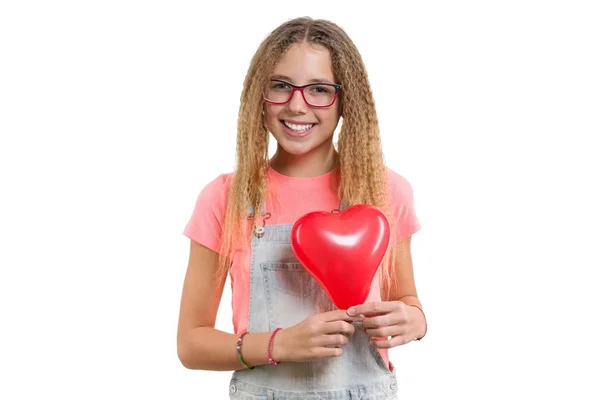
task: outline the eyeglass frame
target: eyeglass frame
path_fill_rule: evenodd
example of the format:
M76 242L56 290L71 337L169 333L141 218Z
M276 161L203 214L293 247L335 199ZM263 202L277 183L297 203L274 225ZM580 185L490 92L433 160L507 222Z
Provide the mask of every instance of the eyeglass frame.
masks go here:
M317 82L299 86L283 80L277 79L271 79L270 82L278 82L283 83L292 87L292 91L288 100L284 102L275 102L271 100L267 99L264 94L263 97L265 101L272 104L281 105L289 103L293 97L296 91L300 91L301 94L304 101L309 107L314 108L326 108L330 107L334 104L341 89L343 85L325 82ZM322 85L331 86L335 88L334 96L331 103L327 105L321 106L317 106L312 104L308 102L305 96L304 92L304 88L315 85Z

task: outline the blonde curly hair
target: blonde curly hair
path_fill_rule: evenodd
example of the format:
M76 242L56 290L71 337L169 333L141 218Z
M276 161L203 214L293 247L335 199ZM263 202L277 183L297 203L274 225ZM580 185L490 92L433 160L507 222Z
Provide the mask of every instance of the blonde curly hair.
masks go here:
M326 48L330 53L335 81L342 86L339 98L342 112L342 123L338 139L337 170L336 179L340 201L347 207L357 204L370 204L379 208L389 217L389 208L387 192L386 171L382 152L378 121L374 100L364 63L358 49L343 29L331 21L303 17L287 21L275 29L263 40L251 61L241 95L237 129L236 171L232 176L227 197L227 206L220 251L221 259L219 276L223 278L229 270L233 253L241 243L249 243L250 230L254 224L262 224L261 214L255 211L253 220L248 221L249 207L260 211L267 195L268 157L269 133L264 120L264 91L278 62L289 48L295 43L304 42ZM395 277L390 268L393 263L393 247L389 246L380 275L384 287L389 288Z

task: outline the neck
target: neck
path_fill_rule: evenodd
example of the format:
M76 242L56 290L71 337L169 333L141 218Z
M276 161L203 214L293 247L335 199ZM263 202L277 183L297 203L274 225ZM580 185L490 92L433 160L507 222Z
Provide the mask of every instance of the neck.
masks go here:
M278 145L277 151L270 160L271 167L280 174L292 177L308 178L322 175L331 171L336 165L338 156L332 143L328 145L319 147L308 153L300 155L296 155L288 153Z

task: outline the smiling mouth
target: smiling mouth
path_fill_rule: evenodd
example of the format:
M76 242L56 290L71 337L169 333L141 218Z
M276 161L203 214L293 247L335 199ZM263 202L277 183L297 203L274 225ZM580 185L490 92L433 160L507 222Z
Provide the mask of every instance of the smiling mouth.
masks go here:
M291 123L287 121L283 120L281 120L282 124L295 133L300 134L304 133L312 128L317 124L299 124Z

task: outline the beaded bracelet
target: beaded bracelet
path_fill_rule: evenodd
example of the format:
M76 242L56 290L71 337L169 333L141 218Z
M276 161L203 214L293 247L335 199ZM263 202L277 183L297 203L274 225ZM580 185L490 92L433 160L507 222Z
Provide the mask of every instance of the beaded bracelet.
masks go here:
M250 370L255 368L254 367L254 366L251 367L247 365L243 359L241 350L242 348L242 343L244 336L249 332L243 332L238 339L236 349L237 347L237 355L240 362L244 367L245 368Z
M276 328L272 334L269 341L268 350L268 354L269 364L273 365L277 365L281 363L281 361L277 361L273 360L272 355L272 347L275 335L278 332L283 329L281 328Z

